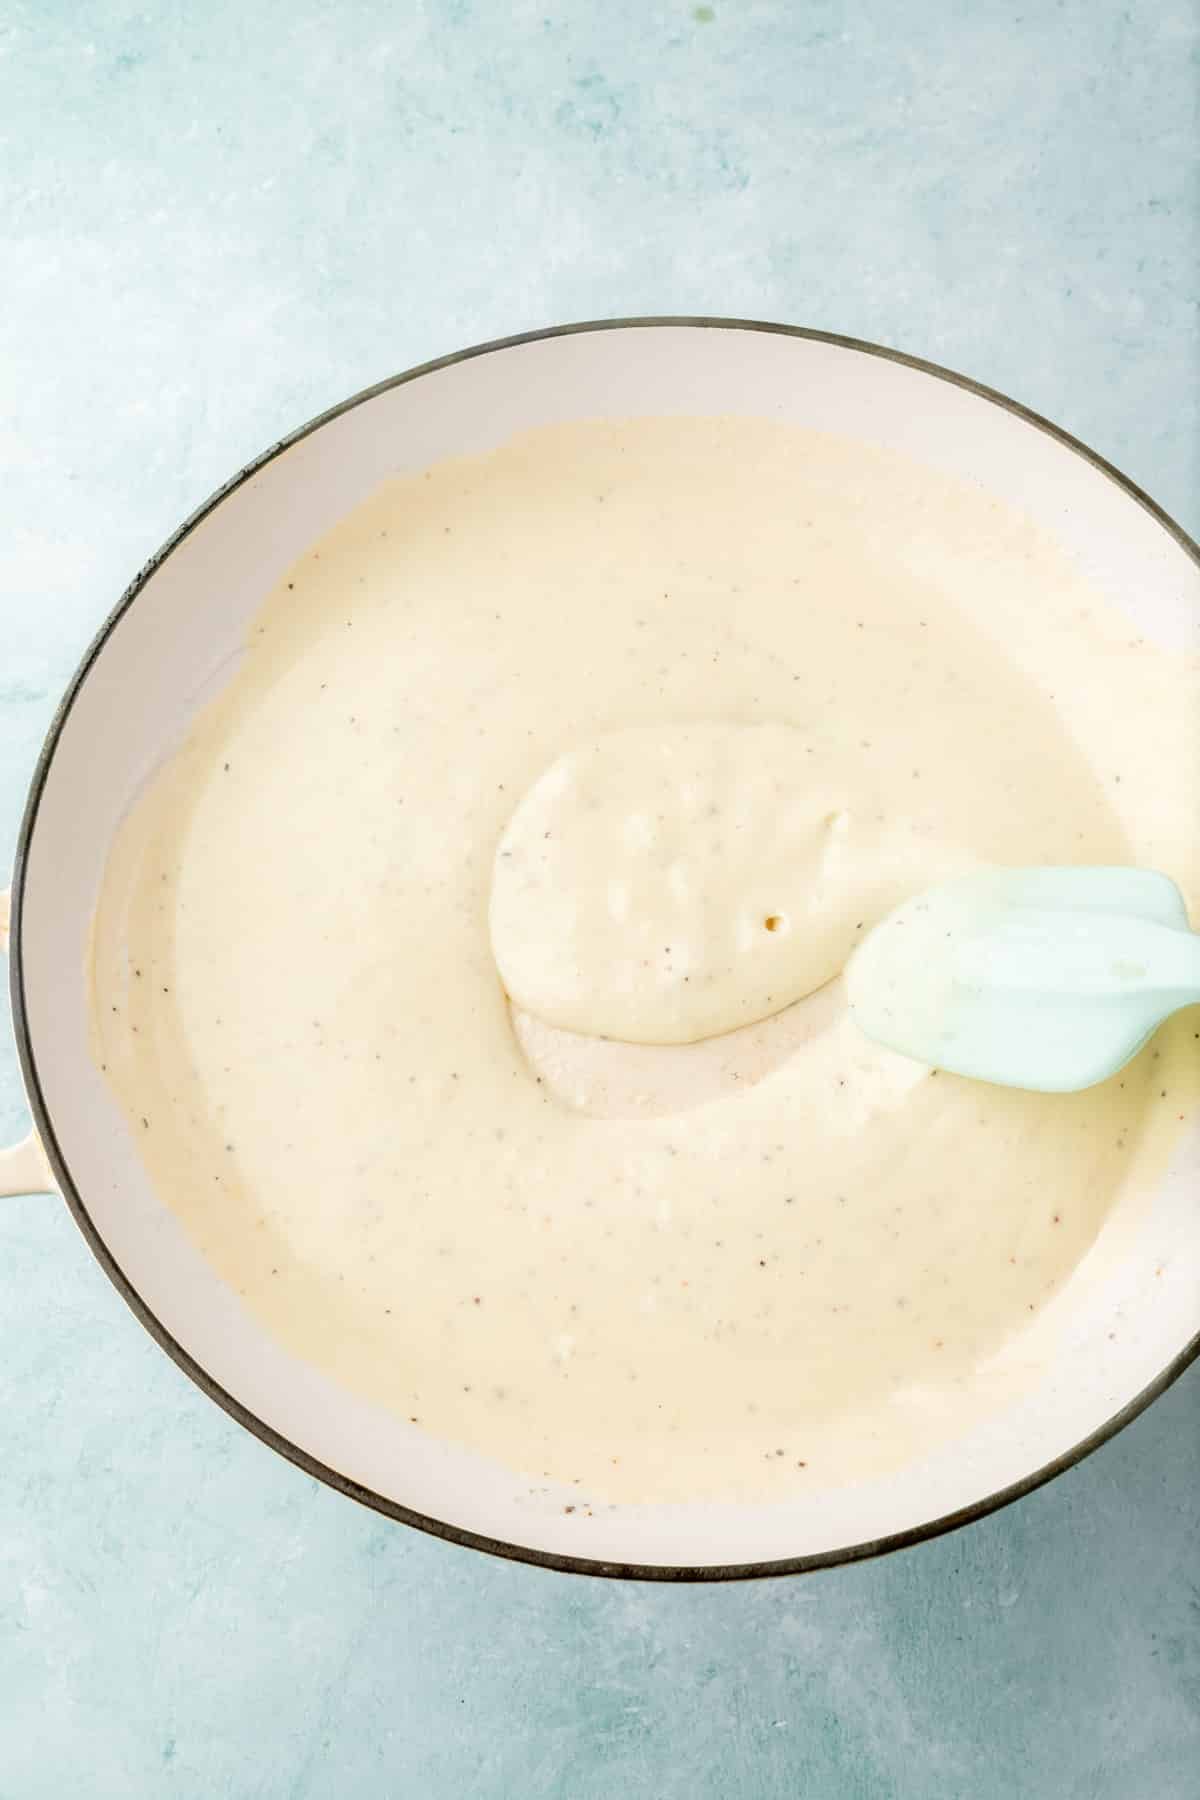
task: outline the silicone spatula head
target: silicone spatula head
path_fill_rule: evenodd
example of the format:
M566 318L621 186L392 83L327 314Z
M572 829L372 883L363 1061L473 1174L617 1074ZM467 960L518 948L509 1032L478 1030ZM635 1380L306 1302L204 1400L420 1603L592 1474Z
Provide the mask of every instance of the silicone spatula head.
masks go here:
M1200 938L1191 932L1183 897L1166 875L1130 867L994 869L924 892L887 916L864 940L845 971L851 1014L868 1037L934 1067L989 1082L1043 1091L1069 1091L1093 1086L1121 1069L1169 1014L1200 999Z

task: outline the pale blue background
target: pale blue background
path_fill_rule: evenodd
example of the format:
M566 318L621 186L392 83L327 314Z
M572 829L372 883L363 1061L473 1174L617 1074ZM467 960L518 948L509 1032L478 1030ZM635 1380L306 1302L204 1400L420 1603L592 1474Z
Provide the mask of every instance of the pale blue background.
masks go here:
M1194 532L1198 526L1197 11L1194 0L832 1L716 0L709 20L687 4L570 0L212 0L204 5L8 0L0 9L0 861L6 862L41 732L83 645L134 569L209 489L276 436L361 385L464 342L574 317L659 310L724 312L804 322L895 344L972 373L1052 416L1114 459ZM0 1206L0 1799L472 1799L870 1800L1181 1800L1200 1791L1200 1370L1085 1466L1001 1517L898 1558L788 1583L680 1591L587 1581L492 1562L376 1520L277 1460L199 1396L135 1325L54 1199ZM0 1132L15 1135L24 1115L8 1042L0 1065Z

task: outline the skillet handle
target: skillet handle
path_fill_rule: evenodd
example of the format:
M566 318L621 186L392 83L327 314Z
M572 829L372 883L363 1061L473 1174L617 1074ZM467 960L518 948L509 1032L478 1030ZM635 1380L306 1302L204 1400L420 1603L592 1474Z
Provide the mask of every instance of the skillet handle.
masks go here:
M27 1137L16 1145L0 1151L0 1198L19 1195L57 1192L55 1184L37 1132L31 1130Z
M18 1195L57 1192L52 1172L36 1131L31 1129L26 1138L14 1146L0 1150L0 1198ZM7 950L9 938L10 892L5 889L0 892L0 950Z

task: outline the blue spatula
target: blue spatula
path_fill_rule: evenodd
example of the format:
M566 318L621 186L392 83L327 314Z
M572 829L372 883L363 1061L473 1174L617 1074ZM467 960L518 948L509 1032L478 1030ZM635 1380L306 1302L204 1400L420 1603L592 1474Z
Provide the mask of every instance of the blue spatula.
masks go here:
M887 916L865 939L846 968L851 1013L868 1037L936 1068L1002 1085L1057 1092L1087 1088L1119 1071L1172 1012L1200 1001L1200 937L1191 931L1184 901L1173 882L1157 872L1116 866L989 870L922 893Z

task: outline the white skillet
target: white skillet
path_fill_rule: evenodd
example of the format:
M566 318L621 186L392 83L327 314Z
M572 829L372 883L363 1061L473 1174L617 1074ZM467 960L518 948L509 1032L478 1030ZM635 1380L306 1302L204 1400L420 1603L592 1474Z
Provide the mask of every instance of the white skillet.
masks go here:
M247 624L268 587L303 549L389 475L499 444L516 432L554 420L643 414L750 413L864 438L978 483L1055 534L1092 581L1128 610L1138 635L1173 645L1196 642L1200 618L1200 552L1143 494L1091 452L1016 404L945 371L851 339L732 321L650 319L577 326L480 347L420 368L354 398L279 444L203 506L134 581L88 653L54 721L34 777L14 870L12 998L19 1053L38 1135L0 1161L0 1192L58 1187L93 1250L143 1325L206 1392L249 1429L316 1477L397 1519L506 1556L578 1571L680 1580L792 1572L911 1544L1011 1500L1079 1459L1158 1395L1200 1350L1200 1143L1184 1139L1150 1206L1137 1216L1116 1216L1104 1235L1121 1250L1105 1277L1063 1295L1056 1329L1030 1335L1031 1382L1024 1398L936 1455L850 1489L812 1487L790 1504L629 1507L565 1516L558 1494L531 1501L526 1481L356 1400L273 1343L197 1253L148 1181L125 1126L88 1054L84 954L90 912L111 837L130 800L236 662Z

